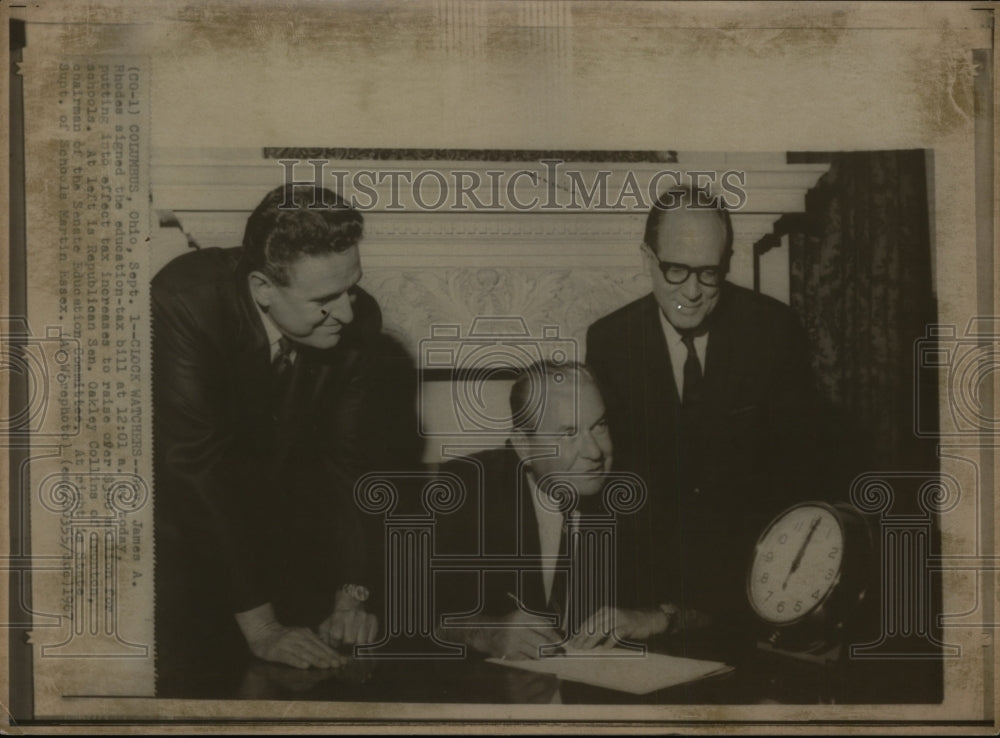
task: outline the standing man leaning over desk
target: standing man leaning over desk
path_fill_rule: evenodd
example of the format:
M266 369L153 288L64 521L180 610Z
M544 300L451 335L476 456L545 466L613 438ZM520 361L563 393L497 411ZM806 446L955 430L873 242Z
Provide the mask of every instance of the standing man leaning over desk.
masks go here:
M373 639L376 619L364 610L362 588L370 585L358 512L352 502L353 482L365 466L364 410L371 387L373 347L380 333L381 315L376 301L357 285L362 275L358 250L363 217L329 189L285 186L269 193L248 219L242 248L196 250L171 261L153 280L157 663L161 693L227 661L238 663L247 650L259 658L303 668L336 666L343 660L333 647Z
M650 491L646 510L632 517L635 527L621 535L634 546L621 557L627 582L622 600L653 606L670 615L669 632L704 629L745 642L749 611L745 593L745 574L753 543L770 516L796 499L818 495L814 484L823 477L816 463L818 416L803 330L787 305L726 282L733 241L731 218L720 202L702 190L676 189L663 194L648 215L641 252L652 283L652 293L594 322L587 333L587 359L604 388L618 468L639 473ZM656 609L647 608L649 629L658 630Z

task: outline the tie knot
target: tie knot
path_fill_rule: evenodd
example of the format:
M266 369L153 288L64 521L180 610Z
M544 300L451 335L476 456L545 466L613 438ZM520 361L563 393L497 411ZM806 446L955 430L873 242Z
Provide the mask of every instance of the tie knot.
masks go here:
M687 349L689 353L695 352L695 347L694 342L695 338L693 334L689 333L684 333L680 335L683 344Z
M272 365L280 372L292 364L295 347L294 343L283 334L278 340L278 351L275 355L272 361Z

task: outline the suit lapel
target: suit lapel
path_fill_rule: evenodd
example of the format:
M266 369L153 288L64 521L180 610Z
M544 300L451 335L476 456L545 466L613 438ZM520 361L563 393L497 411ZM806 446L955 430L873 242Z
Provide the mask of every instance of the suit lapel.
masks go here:
M527 476L526 466L518 460L517 476L520 492L518 496L518 508L515 514L515 529L518 540L518 553L533 567L541 566L541 552L537 518L529 482ZM521 600L531 609L545 610L546 601L541 571L535 568L520 573Z
M237 327L236 344L247 348L249 352L254 352L268 347L266 332L263 325L260 314L251 294L249 286L249 269L246 263L242 259L234 263L232 271L233 288L239 297L239 305L240 319ZM269 356L265 363L269 366Z
M656 462L666 450L663 445L675 438L680 409L680 399L676 386L669 354L659 317L659 307L654 296L650 295L643 307L641 314L640 338L642 355L633 360L631 365L633 387L629 391L635 393L632 403L634 415L644 421L632 431L635 442L642 449L642 468L657 468Z
M299 410L302 406L299 400L306 388L311 370L308 357L303 356L300 348L299 355L293 365L289 370L292 375L289 380L289 387L277 410L275 421L275 469L279 469L286 459L294 439L301 430L302 415Z
M250 294L247 268L243 260L234 262L231 274L232 288L238 297L238 314L233 345L236 349L233 357L232 374L236 383L236 395L258 419L256 426L261 429L272 427L271 410L266 390L270 385L270 357L268 341L261 317Z
M289 399L275 409L272 395L273 383L270 348L260 312L251 294L248 279L250 266L241 258L233 267L234 286L239 296L241 318L239 322L236 344L241 349L236 359L236 370L241 380L240 396L253 406L259 408L260 427L274 429L266 442L274 452L272 459L272 471L277 474L287 454L294 435L296 416L294 399L302 382L303 356L299 356L291 368L292 375L286 395Z
M729 293L724 285L720 302L711 318L704 374L704 394L707 406L714 410L726 406L729 400L729 395L735 388L735 375L740 369L733 360L734 344L738 337L734 333Z
M659 315L659 305L651 294L642 310L642 343L644 351L643 362L635 368L651 385L646 387L645 395L654 399L655 403L662 406L664 404L677 406L681 403L674 379L672 364Z
M300 354L292 368L291 385L285 402L277 419L275 461L278 468L285 462L298 435L311 430L307 425L330 383L344 382L347 369L355 360L357 351L347 349L334 357L319 355L304 348L299 348Z
M508 447L495 454L487 455L491 462L485 466L480 481L483 486L483 509L482 552L486 555L516 556L528 566L538 566L540 546L536 520L525 468L514 450ZM523 572L518 568L507 571L486 574L487 590L484 598L490 612L508 612L514 609L514 605L507 596L508 592L516 594L530 610L544 611L545 605L544 589L540 571Z

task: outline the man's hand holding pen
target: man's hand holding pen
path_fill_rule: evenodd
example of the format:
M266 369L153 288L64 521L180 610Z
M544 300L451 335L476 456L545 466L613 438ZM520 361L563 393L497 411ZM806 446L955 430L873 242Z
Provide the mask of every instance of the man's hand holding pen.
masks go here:
M564 639L551 624L551 619L516 610L501 619L501 623L494 627L483 629L484 642L481 649L494 657L504 659L538 659L541 647L559 643Z

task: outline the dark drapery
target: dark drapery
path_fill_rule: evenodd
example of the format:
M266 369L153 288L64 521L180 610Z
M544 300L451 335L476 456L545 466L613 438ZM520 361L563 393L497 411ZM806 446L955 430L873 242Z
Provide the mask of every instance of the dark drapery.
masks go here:
M926 325L935 321L936 309L932 281L925 152L914 150L829 154L830 169L807 195L805 227L790 233L790 302L808 331L814 371L824 396L848 423L867 456L866 463L881 469L933 470L937 465L933 447L915 436L913 426L915 392L936 393L932 382L914 380L914 342L925 334ZM934 396L925 398L925 407L936 407Z
M879 658L863 661L851 681L856 693L847 701L936 702L942 698L941 632L935 620L942 607L940 574L921 577L927 556L941 553L936 516L926 552L909 549L902 553L881 534L886 520L921 519L926 513L919 504L919 485L937 477L939 466L933 438L918 438L914 428L914 407L919 392L922 408L937 408L937 372L915 366L915 343L926 335L927 325L936 322L925 151L844 152L822 157L831 167L807 195L805 217L793 220L790 230L790 301L807 331L815 374L823 395L849 432L840 436L852 442L853 473L885 474L893 491L891 506L881 515L870 516L875 545L870 587L875 591L850 642L864 645ZM901 627L898 612L912 617L919 613L923 627ZM888 599L896 603L890 623L884 621L882 613ZM894 658L891 654L908 654L919 658Z

